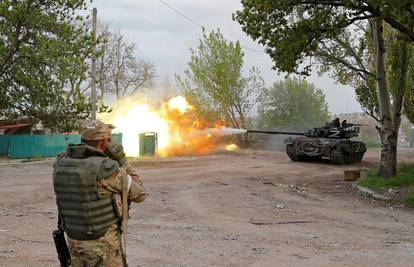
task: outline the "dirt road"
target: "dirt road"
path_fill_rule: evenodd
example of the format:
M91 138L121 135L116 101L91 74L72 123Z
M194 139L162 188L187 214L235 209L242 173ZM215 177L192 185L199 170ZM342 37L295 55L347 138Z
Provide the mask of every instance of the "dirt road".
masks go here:
M414 211L401 208L391 208L385 203L361 197L352 191L349 183L342 181L343 169L375 166L378 159L378 151L369 151L362 163L346 167L327 164L303 163L292 163L282 152L250 152L199 157L178 158L156 161L133 162L133 165L141 175L151 197L144 203L133 207L129 224L128 259L130 266L364 266L414 266ZM52 162L48 161L28 164L3 164L0 168L0 266L58 266L51 235L56 223L56 210L51 182ZM403 150L398 157L406 161L413 160L414 151Z

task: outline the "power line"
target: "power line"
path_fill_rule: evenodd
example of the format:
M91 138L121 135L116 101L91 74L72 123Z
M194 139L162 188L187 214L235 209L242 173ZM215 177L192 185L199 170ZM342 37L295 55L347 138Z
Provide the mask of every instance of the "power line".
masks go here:
M168 3L162 0L160 0L158 1L167 7L172 10L176 13L180 15L192 23L198 26L198 27L205 28L204 26L192 19Z
M159 2L179 15L186 19L186 20L199 27L203 30L203 29L207 29L208 31L208 28L207 28L193 19L186 15L170 4L163 0L159 0ZM265 53L264 51L249 47L241 45L242 48L252 51L261 53Z

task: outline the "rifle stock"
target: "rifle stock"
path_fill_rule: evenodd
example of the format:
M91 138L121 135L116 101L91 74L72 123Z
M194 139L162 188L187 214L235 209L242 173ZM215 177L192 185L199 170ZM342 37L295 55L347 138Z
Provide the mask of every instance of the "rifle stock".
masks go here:
M64 232L62 229L58 228L58 229L53 231L53 233L52 233L56 249L60 263L61 267L69 267L71 264L71 260L69 252L64 234Z

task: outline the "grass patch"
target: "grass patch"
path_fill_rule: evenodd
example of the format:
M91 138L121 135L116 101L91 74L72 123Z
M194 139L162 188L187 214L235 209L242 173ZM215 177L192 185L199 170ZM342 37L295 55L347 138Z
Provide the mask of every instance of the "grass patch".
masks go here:
M412 188L405 196L403 200L404 204L408 207L414 208L414 191Z
M396 177L389 179L385 179L380 177L373 171L369 172L367 176L359 180L358 183L359 185L381 192L387 191L390 188L399 188L403 195L402 200L406 206L414 207L414 164L404 164L398 169Z
M380 140L373 139L359 138L355 138L355 140L360 141L365 143L367 148L380 148L381 146Z
M381 143L376 141L371 140L370 140L363 141L366 143L366 147L369 148L379 148L381 147Z

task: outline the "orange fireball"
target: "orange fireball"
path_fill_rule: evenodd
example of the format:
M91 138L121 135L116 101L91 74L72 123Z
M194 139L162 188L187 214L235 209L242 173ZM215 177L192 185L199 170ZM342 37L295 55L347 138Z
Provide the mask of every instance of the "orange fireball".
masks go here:
M118 132L122 133L123 146L126 154L131 157L139 157L139 146L138 133L147 132L155 132L158 136L158 152L160 156L194 155L207 154L217 149L220 135L217 129L222 127L222 122L216 122L216 129L211 129L203 128L203 124L194 112L194 107L190 105L186 99L181 96L177 96L161 104L158 109L155 104L151 104L143 99L125 99L117 103L113 108L113 112L109 114L101 114L99 118L106 122L114 124ZM233 144L225 148L230 151L237 149L237 146Z
M230 151L234 151L238 150L239 147L235 144L230 144L225 146L225 150Z

